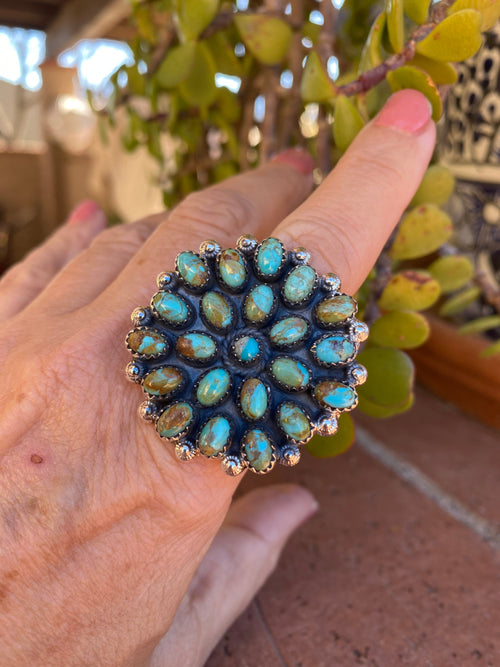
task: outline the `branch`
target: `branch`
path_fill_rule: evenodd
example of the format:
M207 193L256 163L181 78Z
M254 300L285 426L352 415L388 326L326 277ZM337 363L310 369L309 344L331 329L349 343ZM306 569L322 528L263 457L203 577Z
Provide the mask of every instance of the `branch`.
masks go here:
M484 300L500 314L500 292L494 283L493 285L484 271L477 271L474 277L474 281L481 290Z

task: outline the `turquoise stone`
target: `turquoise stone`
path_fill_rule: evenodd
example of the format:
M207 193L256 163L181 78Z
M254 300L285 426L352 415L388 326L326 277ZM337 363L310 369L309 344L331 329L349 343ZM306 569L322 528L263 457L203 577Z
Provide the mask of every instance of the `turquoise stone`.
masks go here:
M207 372L200 381L197 389L196 396L200 404L204 406L212 406L218 403L224 396L227 392L230 386L230 376L228 372L220 367Z
M205 361L212 358L216 351L216 345L213 339L209 335L198 333L188 333L181 336L177 339L176 346L177 352L186 359L197 361Z
M346 337L339 335L332 335L319 340L316 344L313 352L319 361L328 364L333 364L344 363L351 359L355 353L356 349L354 343Z
M176 260L176 268L186 283L195 288L202 288L208 281L210 276L208 268L202 259L195 253L191 251L184 251L179 254Z
M242 286L246 279L246 269L244 261L236 249L226 249L221 252L218 258L218 268L222 280L226 285L232 289L236 289Z
M300 341L308 334L308 324L302 317L291 316L293 317L287 317L275 323L271 329L269 336L272 343L277 346L284 346L291 345Z
M190 404L186 402L178 402L168 407L160 416L157 422L156 428L160 436L167 438L174 438L183 432L191 423L193 419L193 410Z
M182 372L178 368L170 366L158 368L145 375L143 382L143 387L148 394L156 396L166 396L172 393L182 385L183 381L183 377Z
M203 295L201 303L202 312L208 322L218 329L226 329L231 325L232 319L232 311L231 306L227 299L221 294L210 290Z
M356 392L349 386L342 383L331 380L324 380L314 387L314 396L320 405L330 409L345 409L353 407L355 405L357 398Z
M265 413L267 409L268 401L267 391L265 385L261 380L254 378L249 378L242 385L240 393L240 401L243 414L249 419L255 420L261 418Z
M292 402L287 402L280 405L277 416L279 424L287 436L298 442L302 442L308 440L311 434L311 426L308 418L301 408Z
M285 251L280 241L274 238L269 238L263 241L257 253L256 258L257 267L259 272L262 276L267 276L271 277L276 276L282 264Z
M127 337L127 344L133 352L147 356L156 357L160 356L168 352L168 342L161 332L149 328L147 329L137 329L129 333Z
M248 320L252 322L259 323L265 321L269 316L273 308L274 296L272 289L267 285L260 284L252 288L245 301L244 308L245 315Z
M253 361L258 358L260 351L259 343L254 337L245 335L235 340L233 345L234 353L238 360L244 363L248 363Z
M299 361L290 357L279 357L271 363L271 372L275 379L281 384L288 388L295 390L302 390L306 388L310 380L310 374L307 368Z
M339 295L326 298L319 302L316 307L316 315L320 323L331 325L342 322L351 317L355 314L357 309L355 300L351 297L347 295Z
M285 298L291 303L298 303L307 299L312 294L316 279L316 272L309 265L301 265L294 268L288 275L285 281L283 291Z
M182 297L170 292L157 292L152 299L152 305L160 317L166 321L175 325L184 323L189 318L189 307L187 303Z
M271 465L273 454L271 442L265 432L259 429L252 429L245 434L242 441L244 451L250 467L258 472L266 470Z
M222 452L229 440L231 428L227 419L221 416L215 416L206 423L201 430L198 440L198 445L201 453L206 456L215 456Z

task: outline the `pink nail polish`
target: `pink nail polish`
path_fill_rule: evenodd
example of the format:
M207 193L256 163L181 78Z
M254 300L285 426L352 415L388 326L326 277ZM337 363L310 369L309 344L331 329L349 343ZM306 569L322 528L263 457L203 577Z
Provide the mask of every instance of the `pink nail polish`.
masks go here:
M272 161L274 163L284 163L293 167L302 174L307 175L312 174L315 164L314 160L308 152L301 148L291 148L277 154Z
M421 93L412 89L406 89L393 94L386 103L375 120L373 125L398 129L411 134L415 134L425 127L431 118L432 108L426 97Z
M86 221L94 216L101 211L100 207L95 201L91 200L85 200L78 205L77 205L70 215L67 222L68 225L76 225Z

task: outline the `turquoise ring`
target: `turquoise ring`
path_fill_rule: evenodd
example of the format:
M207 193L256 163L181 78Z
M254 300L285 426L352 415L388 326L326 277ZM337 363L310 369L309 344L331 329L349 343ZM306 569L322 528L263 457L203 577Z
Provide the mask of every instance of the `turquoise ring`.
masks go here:
M157 280L158 291L153 295L149 306L136 308L131 316L134 327L126 336L126 345L133 358L126 370L128 378L141 386L146 396L139 409L140 416L153 424L159 437L172 443L179 458L187 462L197 455L220 459L224 471L231 475L238 475L247 468L258 474L266 474L277 463L294 466L300 459L300 448L315 434L326 436L336 433L340 413L356 408L358 399L355 387L366 380L366 369L355 360L360 345L368 336L368 326L356 319L357 303L353 297L341 292L340 278L334 273L319 275L310 264L310 254L303 248L287 249L278 238L267 238L260 243L250 234L239 238L235 248L222 249L215 241L205 241L197 251L183 251L177 256L174 271L161 273Z

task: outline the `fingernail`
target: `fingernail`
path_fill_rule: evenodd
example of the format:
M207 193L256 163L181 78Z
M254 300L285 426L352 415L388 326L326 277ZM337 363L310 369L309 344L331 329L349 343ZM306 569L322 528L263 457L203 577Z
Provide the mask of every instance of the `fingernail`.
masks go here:
M67 224L70 225L77 225L97 216L105 216L98 204L92 200L84 200L73 210L68 219Z
M421 93L412 89L405 89L394 94L390 97L374 122L375 125L385 127L395 128L411 134L416 134L429 122L432 112L432 108L426 97Z
M295 168L296 170L305 175L311 175L315 167L315 163L314 160L310 154L302 148L297 147L295 148L288 149L277 154L272 161L274 163L285 163Z

